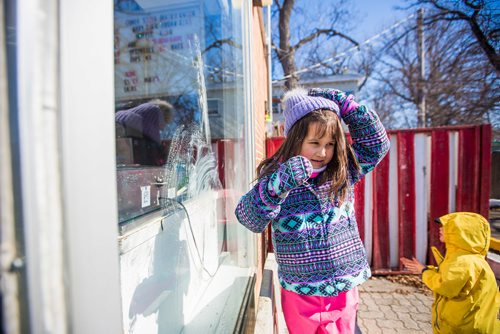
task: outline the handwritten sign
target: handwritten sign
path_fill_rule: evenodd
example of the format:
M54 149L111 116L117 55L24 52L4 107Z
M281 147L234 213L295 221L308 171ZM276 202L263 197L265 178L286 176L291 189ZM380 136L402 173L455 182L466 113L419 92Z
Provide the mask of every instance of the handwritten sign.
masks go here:
M115 47L114 51L115 71L115 92L117 99L130 99L172 93L186 85L185 81L191 80L189 73L192 69L192 48L195 36L203 36L203 18L200 6L191 6L183 8L165 9L147 13L137 12L133 13L115 12Z

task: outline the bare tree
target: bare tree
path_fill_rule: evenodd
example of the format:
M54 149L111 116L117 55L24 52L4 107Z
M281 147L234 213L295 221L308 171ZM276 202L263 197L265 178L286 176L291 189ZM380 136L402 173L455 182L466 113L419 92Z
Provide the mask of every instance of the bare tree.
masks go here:
M371 76L377 63L378 55L380 51L373 48L369 44L362 46L352 46L346 51L346 46L341 44L340 45L332 43L333 50L328 51L329 56L325 59L324 44L318 37L308 48L308 55L304 57L303 66L309 70L301 75L301 79L305 79L309 77L315 78L323 76L330 76L352 72L362 74L364 78L357 88L360 92ZM336 56L331 56L333 54Z
M477 48L474 38L465 25L450 21L436 21L426 26L426 58L427 70L425 84L427 111L426 125L433 126L464 124L478 124L486 122L492 122L494 116L500 112L500 101L498 76L492 68L488 59L482 51ZM418 65L416 47L416 32L407 29L405 35L394 40L387 41L390 47L386 48L382 67L377 73L376 78L379 83L378 91L384 99L390 99L393 103L379 106L385 109L380 113L399 115L399 125L412 126L416 125L416 120ZM500 125L493 122L494 129Z
M359 45L359 43L347 34L340 30L345 27L350 23L344 18L348 17L348 8L345 2L340 1L336 4L331 4L323 8L331 10L330 12L323 12L319 14L312 20L304 14L304 9L297 7L295 0L274 0L274 10L273 15L279 17L278 24L277 35L273 36L273 47L276 56L282 67L286 81L285 85L289 89L297 86L299 81L298 68L297 64L299 60L305 66L310 65L314 61L320 63L322 59L328 58L339 44L343 42L349 45ZM338 64L334 67L330 67L329 70L338 73L339 68ZM338 38L338 42L334 44L332 38ZM331 65L326 63L322 67L327 68ZM295 14L293 22L291 16ZM294 33L292 37L291 32L292 28ZM317 27L323 25L323 27Z
M457 22L458 21L466 23L475 39L478 45L487 57L490 63L499 74L500 72L500 18L498 4L498 0L464 0L460 1L438 0L417 0L410 5L410 8L418 6L426 6L432 10L431 14L426 16L424 24L431 24L437 21Z

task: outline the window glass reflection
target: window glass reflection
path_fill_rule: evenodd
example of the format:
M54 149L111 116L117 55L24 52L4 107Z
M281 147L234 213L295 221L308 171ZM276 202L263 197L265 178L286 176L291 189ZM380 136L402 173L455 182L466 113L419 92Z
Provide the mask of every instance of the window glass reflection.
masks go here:
M164 165L164 161L165 153L163 149L161 137L161 132L172 119L173 115L173 108L168 102L156 99L128 109L120 110L115 114L117 143L117 163L120 165L131 165L135 164L144 165Z
M163 182L167 197L175 197L181 200L194 197L203 190L221 187L221 180L226 180L223 160L229 157L220 155L215 159L217 145L220 141L229 139L235 142L241 133L242 114L242 101L237 101L235 97L242 96L242 69L241 44L237 37L240 32L234 25L234 14L230 4L224 1L201 1L185 4L180 1L126 1L115 1L115 50L116 142L119 185L119 195L130 194L130 189L124 190L129 174L136 175L139 168L143 173L151 173L148 177ZM122 208L130 206L130 199L120 198L120 222L130 219L131 214ZM153 197L151 206L160 205ZM150 189L148 194L153 196L155 191ZM145 210L141 208L137 214L143 214ZM236 152L223 152L230 155Z
M124 326L131 332L176 332L201 326L200 319L211 319L218 324L217 313L236 318L239 307L228 313L221 310L226 304L237 305L241 302L251 269L248 255L251 236L237 223L233 213L236 202L247 186L243 131L244 105L241 16L241 1L114 0L114 32L116 153L119 221L123 240L120 246L124 319ZM214 316L197 317L201 309L214 311Z

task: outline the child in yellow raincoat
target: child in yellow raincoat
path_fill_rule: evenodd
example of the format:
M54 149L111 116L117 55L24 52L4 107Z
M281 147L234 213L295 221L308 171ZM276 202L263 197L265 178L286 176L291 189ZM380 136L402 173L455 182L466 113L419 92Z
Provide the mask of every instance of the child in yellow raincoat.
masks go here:
M412 273L422 273L422 280L434 293L434 301L432 307L432 324L434 333L496 333L500 333L500 322L497 318L500 304L500 295L494 274L485 259L490 243L490 227L488 221L479 214L466 212L459 212L445 215L437 220L440 225L440 241L446 244L446 253L444 258L436 248L432 248L438 267L422 265L417 259L400 258L402 263Z

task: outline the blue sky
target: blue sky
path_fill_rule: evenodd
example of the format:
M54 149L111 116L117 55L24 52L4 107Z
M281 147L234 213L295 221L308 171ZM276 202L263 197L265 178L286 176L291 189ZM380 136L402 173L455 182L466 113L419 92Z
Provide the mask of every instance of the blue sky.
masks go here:
M407 16L402 11L394 9L395 6L403 7L405 4L404 0L350 0L356 11L359 14L357 26L359 27L359 31L352 31L353 35L361 41L363 41L372 36L382 31L396 22Z
M361 44L368 39L379 34L396 23L408 17L409 13L395 8L409 6L405 0L344 0L342 6L348 6L352 15L349 19L352 27L351 30L342 30L342 32L351 37ZM325 0L296 0L296 5L301 6L304 10L304 4L308 4L305 7L308 12L306 17L314 16L317 10L323 6L333 5L339 1ZM276 63L273 69L273 78L276 79L282 76L282 67ZM372 44L375 45L383 39L372 40ZM272 24L277 25L276 21Z

